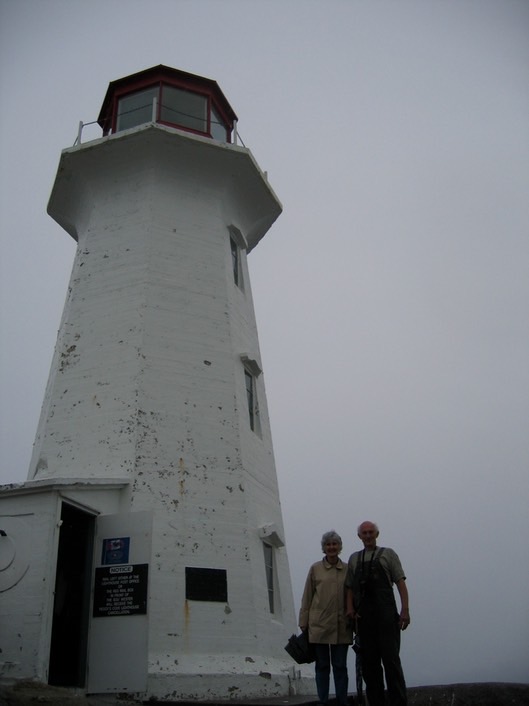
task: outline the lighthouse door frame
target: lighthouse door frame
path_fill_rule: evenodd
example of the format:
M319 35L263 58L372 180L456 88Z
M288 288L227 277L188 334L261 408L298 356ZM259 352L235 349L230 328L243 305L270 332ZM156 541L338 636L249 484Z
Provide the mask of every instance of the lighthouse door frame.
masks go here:
M80 508L74 503L62 498L61 505L60 524L54 593L54 599L48 675L48 683L55 686L74 687L84 687L86 682L89 612L90 605L93 549L95 526L95 515Z

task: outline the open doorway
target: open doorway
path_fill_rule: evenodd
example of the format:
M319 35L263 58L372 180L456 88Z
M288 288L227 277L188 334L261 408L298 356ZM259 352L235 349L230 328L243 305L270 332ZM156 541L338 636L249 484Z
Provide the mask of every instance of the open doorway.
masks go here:
M89 609L95 517L64 501L62 504L55 586L55 591L48 680L49 684L58 686L85 687L88 634Z

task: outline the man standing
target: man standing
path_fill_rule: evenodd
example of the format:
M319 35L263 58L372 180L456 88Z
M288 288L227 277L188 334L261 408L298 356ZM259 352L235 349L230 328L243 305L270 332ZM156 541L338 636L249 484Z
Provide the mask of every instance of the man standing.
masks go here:
M400 660L400 631L406 629L410 623L407 588L404 573L398 556L391 548L377 547L378 527L373 522L365 521L358 528L358 535L364 545L364 549L350 555L345 583L347 594L347 615L356 623L360 642L363 677L366 684L366 693L370 706L384 706L384 674L386 681L390 706L407 706L406 686ZM398 614L393 589L393 583L397 588L401 603L401 610Z

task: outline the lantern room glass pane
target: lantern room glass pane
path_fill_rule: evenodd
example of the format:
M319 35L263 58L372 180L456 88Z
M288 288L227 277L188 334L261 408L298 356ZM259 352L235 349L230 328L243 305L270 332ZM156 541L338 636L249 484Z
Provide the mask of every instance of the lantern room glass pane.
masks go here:
M118 111L116 127L117 131L123 130L146 123L151 122L153 109L153 99L158 97L160 87L156 86L151 88L127 95L120 99L118 105Z
M205 96L169 86L163 85L160 114L160 120L174 125L178 125L186 128L205 133L207 132L207 100Z
M216 110L212 106L211 111L211 137L217 140L227 142L227 129L224 123L219 115Z

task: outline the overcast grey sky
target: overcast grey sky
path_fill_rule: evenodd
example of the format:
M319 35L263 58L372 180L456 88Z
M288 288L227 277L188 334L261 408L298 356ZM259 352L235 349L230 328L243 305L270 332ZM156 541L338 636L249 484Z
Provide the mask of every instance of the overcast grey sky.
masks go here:
M97 0L0 0L1 446L0 483L25 480L76 243L45 214L61 149L73 145L79 121L96 120L109 81L161 63L217 80L239 117L239 130L284 205L284 213L249 259L296 607L309 565L320 557L319 540L323 532L334 527L344 538L344 558L360 547L355 528L365 518L380 523L380 543L397 549L407 573L413 622L403 637L402 660L409 685L482 681L529 681L529 128L529 3L525 0Z

